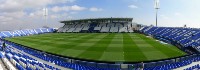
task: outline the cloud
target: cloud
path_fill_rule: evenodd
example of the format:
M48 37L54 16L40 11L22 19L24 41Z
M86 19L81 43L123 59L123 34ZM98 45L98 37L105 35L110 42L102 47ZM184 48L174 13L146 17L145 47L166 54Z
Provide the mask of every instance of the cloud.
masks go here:
M81 11L87 9L87 8L76 5L72 5L74 6L65 6L59 7L61 6L55 6L51 8L51 11L56 12L69 11Z
M73 12L75 11L71 12L69 13L71 14L77 14L77 12Z
M41 9L39 9L37 10L33 12L32 12L28 15L27 16L32 18L36 18L41 19L39 18L43 17L43 10Z
M0 16L0 22L4 22L13 20L13 18L11 17Z
M65 14L67 14L71 11L79 11L84 10L87 8L76 5L62 7L61 5L61 9L59 6L55 7L55 6L59 4L59 5L71 3L77 0L0 0L0 23L1 21L0 25L2 25L5 27L1 27L0 30L14 30L18 29L33 28L38 28L43 26L46 25L53 27L61 27L59 26L63 24L58 24L59 22L59 20L64 20L65 18L63 17L67 17L70 16ZM48 23L50 24L46 24L42 23L44 22L43 12L42 8L44 8L45 7L49 7L49 12L48 19L52 19L50 20L48 20ZM59 11L70 11L68 12L60 13ZM51 6L52 7L53 5L54 9L52 10ZM62 14L62 18L61 16Z
M27 14L23 11L19 11L15 12L9 12L11 13L7 12L3 12L2 14L6 17L7 17L20 18L26 15Z
M74 5L70 7L71 10L78 11L85 10L87 8L76 5Z
M176 16L182 16L182 14L177 12L173 14Z
M100 8L93 7L88 10L93 11L95 12L98 11L104 11L102 10L104 9Z
M160 15L161 18L165 19L169 19L170 18L165 15Z
M51 11L55 12L59 12L64 10L64 7L53 6L55 7L51 8Z
M34 13L30 13L29 15L30 17L34 17L36 15Z
M135 5L130 5L127 7L135 9L135 8L139 8Z
M56 15L55 15L50 15L51 20L52 19L56 19L60 17Z
M134 2L138 2L138 0L133 0Z
M57 3L69 3L67 2L71 3L77 1L75 0L51 0L52 2Z
M0 11L7 12L12 12L19 11L29 8L39 8L44 7L50 4L52 5L53 4L57 4L64 3L73 2L76 0L3 0L5 1L1 1L0 6Z

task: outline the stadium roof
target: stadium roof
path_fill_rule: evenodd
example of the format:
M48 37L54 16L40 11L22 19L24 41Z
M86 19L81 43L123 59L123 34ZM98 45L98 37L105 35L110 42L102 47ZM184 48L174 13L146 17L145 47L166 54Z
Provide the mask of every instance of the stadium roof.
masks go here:
M59 21L62 23L71 23L78 22L82 22L95 21L109 21L107 20L117 21L121 20L128 21L132 21L134 19L132 18L116 18L110 17L112 18L95 18L83 19L71 20Z

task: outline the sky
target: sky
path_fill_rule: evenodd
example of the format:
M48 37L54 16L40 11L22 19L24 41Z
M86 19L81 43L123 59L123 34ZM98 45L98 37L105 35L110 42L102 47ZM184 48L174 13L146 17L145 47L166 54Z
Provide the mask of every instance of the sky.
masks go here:
M58 21L75 19L94 18L115 17L129 17L133 18L133 22L135 22L139 24L148 25L155 25L155 17L154 0L0 0L0 31L9 30L27 29L40 28L44 26L46 26L56 28L63 26L64 25ZM183 27L186 23L187 27L200 28L200 0L160 0L160 8L158 12L158 26L171 27ZM45 20L43 14L43 8L45 8L45 6L48 10L47 23L45 23Z

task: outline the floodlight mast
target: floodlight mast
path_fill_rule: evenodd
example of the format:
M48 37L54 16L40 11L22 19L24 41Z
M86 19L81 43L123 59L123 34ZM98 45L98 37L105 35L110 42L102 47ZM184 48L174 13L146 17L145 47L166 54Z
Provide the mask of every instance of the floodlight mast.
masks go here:
M43 15L45 19L45 24L47 24L47 22L48 10L47 8L43 8Z
M160 5L159 0L154 0L155 2L154 9L155 7L156 13L156 26L157 28L158 20L158 9L160 9Z

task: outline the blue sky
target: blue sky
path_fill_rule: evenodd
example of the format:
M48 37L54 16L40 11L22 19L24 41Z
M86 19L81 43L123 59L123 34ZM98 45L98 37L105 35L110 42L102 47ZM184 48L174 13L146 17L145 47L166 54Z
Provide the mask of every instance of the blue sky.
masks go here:
M62 26L63 24L59 23L59 21L69 19L81 19L85 18L114 17L131 17L135 19L132 21L140 24L147 25L155 24L155 17L154 0L0 0L0 30L13 30L18 29L35 28L39 28L43 26L57 27L57 28ZM160 0L160 8L158 14L158 26L177 27L181 27L186 24L188 27L192 27L199 28L200 26L200 13L199 15L200 9L200 0ZM41 10L45 7L49 8L48 9L48 23L46 24L44 23L43 10Z

